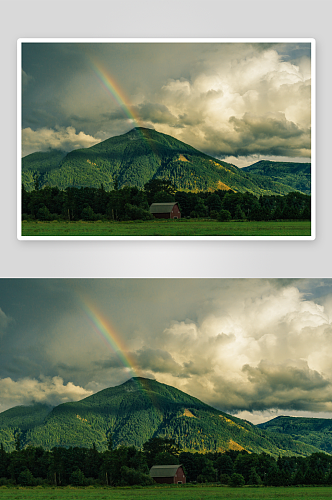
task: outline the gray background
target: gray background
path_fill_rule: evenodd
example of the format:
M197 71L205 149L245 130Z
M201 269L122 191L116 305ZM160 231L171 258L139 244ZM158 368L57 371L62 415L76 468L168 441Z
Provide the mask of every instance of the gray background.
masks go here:
M27 1L1 1L3 23L1 31L1 135L2 139L0 177L1 256L0 263L0 277L190 277L324 277L331 277L331 214L331 197L332 175L330 163L331 131L330 123L331 107L331 31L330 24L332 2L323 0L251 1L178 0L102 1L59 0ZM317 236L315 241L74 241L17 241L16 233L16 40L28 37L34 38L139 37L217 37L254 37L315 38L317 45L317 190Z

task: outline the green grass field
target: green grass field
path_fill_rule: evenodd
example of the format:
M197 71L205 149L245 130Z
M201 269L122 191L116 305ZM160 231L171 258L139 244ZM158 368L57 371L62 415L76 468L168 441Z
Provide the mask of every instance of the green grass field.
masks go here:
M203 487L166 487L129 488L76 488L72 487L60 488L12 488L0 487L0 498L11 500L17 499L28 500L72 500L76 499L87 500L100 500L104 499L115 500L215 500L248 500L317 500L330 499L332 495L332 488L326 487L290 487L286 488L282 487L277 488L271 487L254 488L254 487L235 488L221 487Z
M213 220L190 219L181 221L165 220L138 222L105 222L101 221L91 222L60 222L56 221L48 222L31 222L23 221L22 226L22 236L311 236L311 226L310 221L243 221L220 222Z

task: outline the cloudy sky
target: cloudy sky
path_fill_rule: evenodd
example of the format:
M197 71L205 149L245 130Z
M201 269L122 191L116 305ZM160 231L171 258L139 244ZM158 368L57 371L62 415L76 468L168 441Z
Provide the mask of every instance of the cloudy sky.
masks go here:
M22 43L22 156L54 147L68 151L78 148L91 146L110 137L125 133L135 126L144 126L173 136L207 153L242 167L262 159L294 161L310 161L311 149L310 129L311 63L310 43L79 43Z
M234 279L1 279L0 287L0 412L17 405L40 401L55 405L63 402L81 399L104 388L118 385L133 376L145 376L176 387L217 408L257 423L281 414L332 417L332 280Z

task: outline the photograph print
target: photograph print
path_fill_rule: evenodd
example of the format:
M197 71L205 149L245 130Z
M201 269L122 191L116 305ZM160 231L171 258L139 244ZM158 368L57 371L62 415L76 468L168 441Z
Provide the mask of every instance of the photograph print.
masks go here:
M195 39L81 39L23 39L18 41L18 239L42 238L157 239L163 238L222 239L315 239L315 141L314 132L315 94L315 43L313 39Z
M115 499L190 498L324 499L331 498L332 474L332 367L331 363L332 315L332 279L14 279L0 279L0 485L3 498L105 498L107 485L113 488L108 494ZM44 490L51 486L88 486L97 488L84 491ZM190 489L153 489L161 482L170 484L187 482ZM45 486L40 490L18 492L18 486ZM243 496L230 487L247 485ZM117 488L137 485L148 487L140 490Z

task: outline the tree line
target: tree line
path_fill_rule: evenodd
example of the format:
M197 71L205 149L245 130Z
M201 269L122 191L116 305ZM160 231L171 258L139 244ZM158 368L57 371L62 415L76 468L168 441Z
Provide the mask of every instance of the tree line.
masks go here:
M153 465L182 464L188 483L217 483L231 486L254 485L277 486L306 485L332 485L332 456L322 453L315 453L307 457L297 456L284 456L276 458L266 453L249 453L244 450L229 450L224 452L194 453L182 451L173 440L157 437L149 439L140 450L132 446L120 446L113 448L112 436L108 434L108 449L100 453L94 444L91 448L77 447L55 447L48 451L40 447L28 446L22 449L18 432L15 438L15 451L7 452L0 444L0 486L18 485L25 486L47 485L62 486L71 485L75 486L100 485L116 486L149 485L155 483L149 474L149 470Z
M248 192L244 193L223 190L192 192L178 191L170 181L161 179L154 179L145 184L143 191L136 187L125 186L119 189L116 181L113 190L107 192L102 185L98 188L90 187L68 187L64 190L54 187L46 186L40 190L38 177L35 182L35 189L28 192L22 184L22 219L46 221L57 220L77 221L82 220L88 221L105 220L115 221L134 220L149 220L154 218L148 209L152 203L171 202L178 202L182 218L210 218L222 221L235 220L311 220L311 197L299 192L293 192L283 196L273 195L262 195L258 197Z

